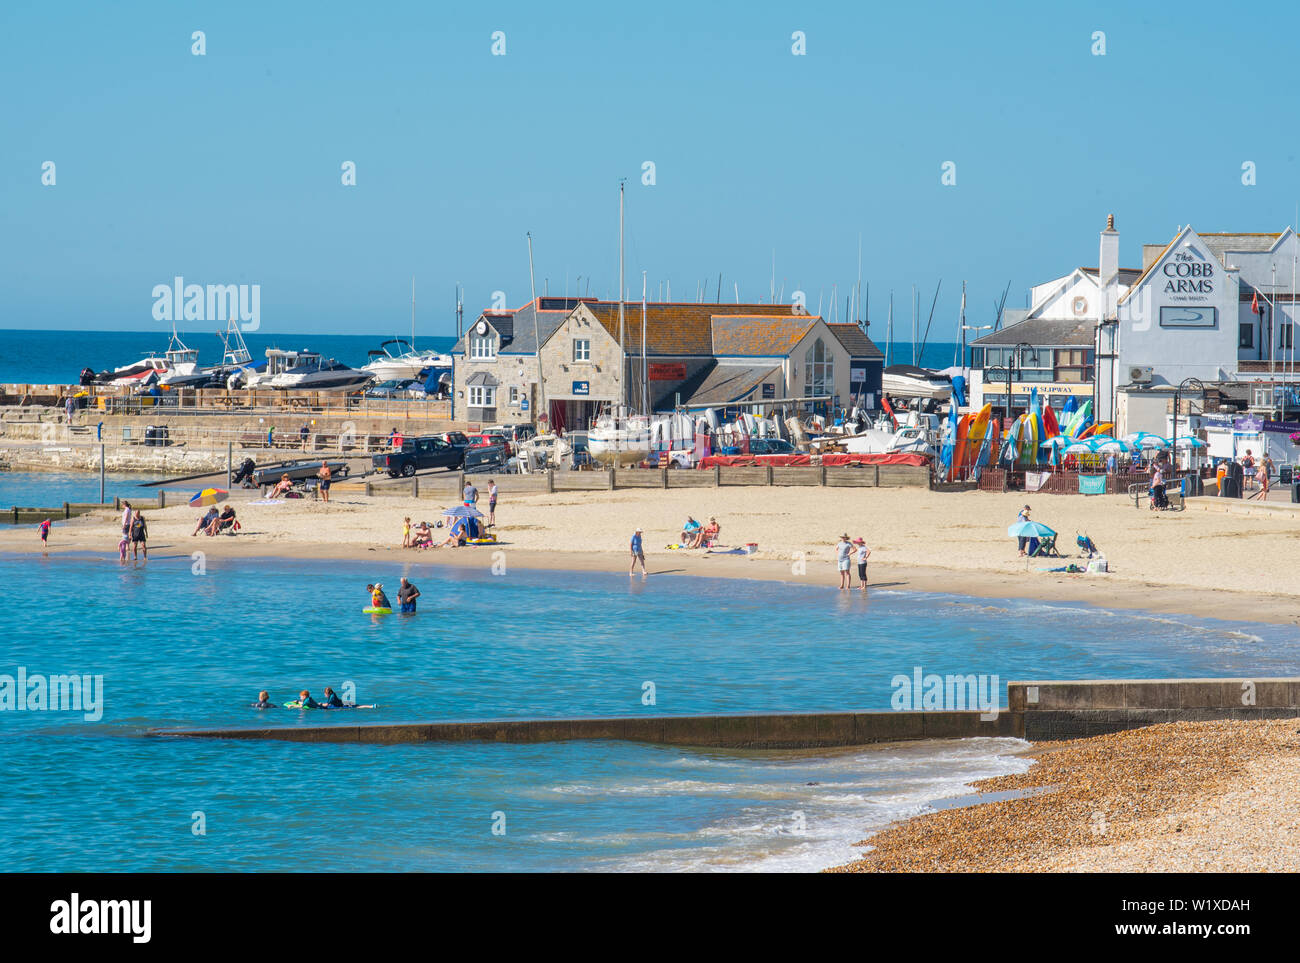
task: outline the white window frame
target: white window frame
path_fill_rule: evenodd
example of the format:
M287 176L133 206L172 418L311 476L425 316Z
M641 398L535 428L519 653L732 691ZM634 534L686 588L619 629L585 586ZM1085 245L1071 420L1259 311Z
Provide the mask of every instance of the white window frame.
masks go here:
M519 403L520 392L519 388L515 386L511 386L509 390L509 405L517 407Z
M491 334L483 335L472 334L470 340L470 360L495 360L495 341Z
M591 359L591 343L590 339L579 339L575 338L573 341L573 363L589 363Z
M495 387L482 385L470 385L468 395L468 407L477 408L495 408Z

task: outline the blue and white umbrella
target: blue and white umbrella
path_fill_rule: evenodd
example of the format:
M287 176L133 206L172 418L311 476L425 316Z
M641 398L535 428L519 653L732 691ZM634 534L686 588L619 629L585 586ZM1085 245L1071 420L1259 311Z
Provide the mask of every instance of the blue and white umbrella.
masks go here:
M484 518L483 514L472 506L464 504L460 504L444 510L441 515L457 518Z
M1108 436L1096 436L1088 440L1093 442L1095 451L1099 453L1130 453L1136 450L1136 446L1128 442Z
M1190 436L1179 436L1176 440L1175 447L1181 449L1202 449L1207 447L1206 442L1198 438Z
M1085 439L1081 441L1075 441L1064 448L1063 453L1067 455L1074 455L1095 454L1097 450L1093 439Z
M1124 440L1142 450L1155 450L1168 448L1170 443L1165 437L1150 432L1140 431L1125 436Z

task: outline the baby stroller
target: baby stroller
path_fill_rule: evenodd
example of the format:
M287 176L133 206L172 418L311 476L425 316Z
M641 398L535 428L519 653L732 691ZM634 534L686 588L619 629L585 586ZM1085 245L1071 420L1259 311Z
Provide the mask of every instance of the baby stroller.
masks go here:
M1080 551L1086 554L1087 558L1091 559L1100 553L1094 542L1085 534L1080 534L1076 532L1076 543Z

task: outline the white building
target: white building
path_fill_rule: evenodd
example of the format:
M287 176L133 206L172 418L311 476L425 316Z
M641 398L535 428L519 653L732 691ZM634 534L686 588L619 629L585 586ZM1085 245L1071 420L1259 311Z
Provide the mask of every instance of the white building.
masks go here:
M1149 431L1168 434L1172 398L1181 385L1180 398L1201 398L1201 390L1195 385L1249 385L1251 408L1271 416L1289 382L1295 383L1294 332L1295 294L1300 252L1293 230L1264 234L1199 234L1187 225L1166 245L1144 245L1142 273L1118 299L1114 323L1103 325L1103 346L1113 344L1118 360L1113 380L1113 410L1118 432Z

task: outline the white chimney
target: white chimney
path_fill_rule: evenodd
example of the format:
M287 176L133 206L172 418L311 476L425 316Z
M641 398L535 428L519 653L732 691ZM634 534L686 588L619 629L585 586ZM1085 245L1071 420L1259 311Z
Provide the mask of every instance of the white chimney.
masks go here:
M1098 280L1101 293L1101 321L1114 317L1118 298L1119 236L1114 226L1114 214L1109 214L1107 221L1107 226L1100 236L1099 271Z

